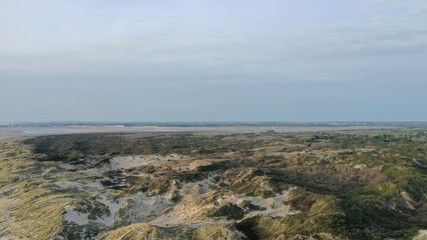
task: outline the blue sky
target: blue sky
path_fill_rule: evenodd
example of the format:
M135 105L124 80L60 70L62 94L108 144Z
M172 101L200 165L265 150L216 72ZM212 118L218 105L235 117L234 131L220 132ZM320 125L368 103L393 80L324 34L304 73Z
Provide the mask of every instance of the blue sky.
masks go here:
M427 102L427 3L423 0L324 0L257 0L147 0L143 1L83 0L0 0L0 122L21 121L265 121L427 121L427 112L424 107Z

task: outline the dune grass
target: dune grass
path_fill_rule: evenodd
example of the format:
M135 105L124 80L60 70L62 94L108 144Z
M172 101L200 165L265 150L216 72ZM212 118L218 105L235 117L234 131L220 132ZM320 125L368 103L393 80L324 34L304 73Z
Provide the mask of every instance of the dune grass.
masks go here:
M9 232L13 236L19 239L34 239L36 240L53 239L57 233L61 230L61 217L64 207L70 204L74 201L72 196L65 194L59 194L50 189L45 188L41 185L46 181L41 176L44 167L32 159L32 153L28 146L24 145L18 140L2 139L0 142L0 189L3 193L0 197L2 200L2 207L0 210L3 217L1 225L5 232Z

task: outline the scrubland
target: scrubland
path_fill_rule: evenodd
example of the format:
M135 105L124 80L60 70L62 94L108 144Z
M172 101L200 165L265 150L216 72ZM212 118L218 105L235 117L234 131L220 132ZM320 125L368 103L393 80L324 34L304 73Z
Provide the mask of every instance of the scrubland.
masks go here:
M427 226L427 131L406 129L385 131L367 130L288 133L270 131L257 133L109 133L44 136L24 139L14 138L0 140L0 239L7 239L383 239L425 239Z

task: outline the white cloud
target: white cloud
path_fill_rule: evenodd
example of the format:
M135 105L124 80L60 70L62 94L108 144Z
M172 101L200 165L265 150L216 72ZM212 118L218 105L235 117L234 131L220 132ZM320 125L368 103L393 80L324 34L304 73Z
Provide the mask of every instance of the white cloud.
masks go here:
M72 74L105 76L114 73L125 73L136 78L169 81L173 80L210 81L225 79L239 81L336 80L355 79L370 72L377 72L375 76L390 75L389 70L401 73L423 71L418 62L426 61L424 56L427 49L427 16L411 13L415 7L419 8L419 1L412 3L394 0L390 1L379 1L370 8L366 8L362 14L356 14L353 19L326 21L322 14L310 18L322 20L318 23L311 21L294 28L288 26L289 17L282 19L275 15L275 20L283 22L283 26L276 22L265 28L250 19L243 19L252 8L236 11L233 17L233 10L237 10L242 6L234 5L226 7L209 0L207 6L199 3L191 9L180 1L173 1L168 5L163 1L141 4L136 1L125 7L115 3L119 9L80 2L74 4L70 1L43 1L40 5L25 0L25 7L0 2L4 7L0 30L7 37L0 39L0 74L28 73L63 75ZM266 19L269 9L275 14L274 4L278 3L272 0L268 9L261 9ZM300 9L311 9L300 5ZM293 18L299 19L297 12Z

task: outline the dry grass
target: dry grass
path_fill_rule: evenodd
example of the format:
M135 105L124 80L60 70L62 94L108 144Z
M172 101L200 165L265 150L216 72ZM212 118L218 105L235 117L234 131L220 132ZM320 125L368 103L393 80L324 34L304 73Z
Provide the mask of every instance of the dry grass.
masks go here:
M71 196L64 194L56 194L52 190L41 187L45 181L43 178L34 176L26 176L29 172L34 173L39 173L43 170L43 166L39 166L35 161L31 160L31 152L28 147L15 140L2 139L0 142L1 149L0 154L0 191L6 194L0 195L0 201L1 205L0 210L0 220L1 224L0 233L4 232L19 239L53 239L57 233L61 230L61 217L64 207L72 203L73 200Z
M168 232L157 227L152 226L144 223L134 224L119 228L108 233L99 238L99 240L138 240L142 239L146 240L163 239L173 239Z

